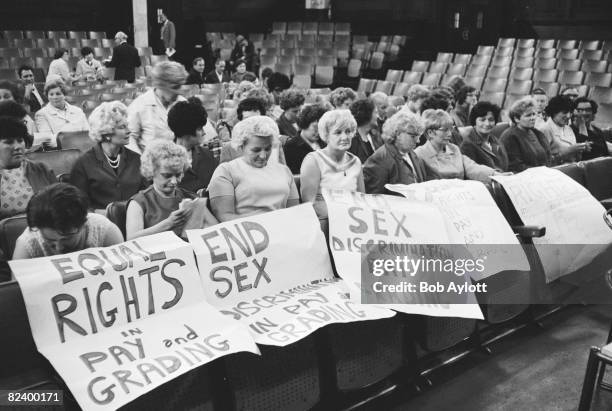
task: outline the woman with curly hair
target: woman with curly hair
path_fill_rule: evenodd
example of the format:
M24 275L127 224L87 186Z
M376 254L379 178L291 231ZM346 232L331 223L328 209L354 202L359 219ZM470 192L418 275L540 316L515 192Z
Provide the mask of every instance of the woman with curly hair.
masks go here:
M190 165L189 159L185 148L170 141L156 140L147 146L141 158L141 174L153 184L132 197L127 206L126 225L126 239L131 239L171 230L180 236L185 226L194 213L202 218L199 228L219 223L206 207L205 198L197 201L188 201L197 199L196 194L180 188L179 184Z
M299 196L291 172L288 167L278 162L269 161L274 144L278 146L279 134L278 128L274 120L266 116L252 116L238 123L233 130L233 138L238 145L242 154L240 157L219 165L213 174L209 187L209 196L213 212L220 221L227 221L244 216L258 214L292 206L298 204Z
M75 163L70 174L70 182L84 192L89 199L90 206L95 209L105 209L108 204L115 201L126 201L146 186L146 182L140 174L140 155L124 147L129 143L129 136L127 126L127 107L119 101L101 103L89 116L90 131L89 135L97 144L79 157Z
M357 99L357 95L352 89L344 87L339 87L334 89L329 96L329 102L337 109L349 109L352 103Z
M277 121L280 133L291 138L295 138L298 134L297 117L305 101L304 93L295 89L290 89L282 92L280 98L280 107L283 111L280 117Z

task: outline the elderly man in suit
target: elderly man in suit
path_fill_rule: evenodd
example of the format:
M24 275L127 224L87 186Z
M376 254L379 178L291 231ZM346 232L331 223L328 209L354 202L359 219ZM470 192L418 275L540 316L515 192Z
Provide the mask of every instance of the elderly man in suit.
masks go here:
M225 68L226 64L224 60L220 58L218 58L215 63L215 69L208 73L205 78L205 83L210 84L225 83L230 81L230 77L228 73L225 72Z
M161 30L161 38L166 53L170 58L174 54L176 46L176 32L174 23L168 19L164 12L161 12L160 17L160 22L162 23Z
M382 137L385 143L379 148L365 162L363 170L366 192L370 194L386 194L399 195L384 188L386 184L407 184L418 183L437 178L437 173L429 167L413 151L424 129L424 125L419 116L407 110L401 110L386 121L383 127Z
M135 68L141 66L141 62L136 48L128 44L127 41L128 36L123 32L119 31L115 36L115 41L117 45L113 50L113 53L111 61L105 63L106 67L115 67L115 80L126 80L132 84L135 80Z
M30 113L33 114L42 108L47 102L43 87L35 85L34 73L32 67L23 64L18 70L19 77L23 85L24 91L24 102L29 108Z

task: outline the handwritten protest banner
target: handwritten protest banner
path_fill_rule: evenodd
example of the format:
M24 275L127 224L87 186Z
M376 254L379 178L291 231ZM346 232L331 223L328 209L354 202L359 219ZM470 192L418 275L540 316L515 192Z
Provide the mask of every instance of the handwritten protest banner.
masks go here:
M430 181L418 184L404 185L386 185L387 189L400 193L406 198L435 204L439 209L444 219L451 244L469 244L469 250L474 252L474 257L487 257L485 269L482 273L474 272L470 276L477 281L506 270L530 270L529 264L518 240L487 189L480 181L448 179ZM477 243L487 247L476 247Z
M392 311L373 306L357 304L346 297L347 289L342 281L334 278L323 234L311 204L304 204L299 206L235 220L200 230L189 230L187 234L195 252L205 291L206 300L226 315L247 325L251 334L257 343L269 345L284 346L303 338L317 329L328 324L385 318L395 315Z
M512 176L494 176L493 178L503 186L523 223L527 225L545 226L546 230L545 237L533 239L543 265L547 282L551 282L588 264L612 243L612 232L606 225L602 217L605 210L599 202L590 194L588 190L561 171L545 167L535 167ZM572 245L585 245L580 248Z
M191 247L170 231L104 248L93 248L68 254L27 260L16 260L9 263L22 290L34 339L38 349L58 371L83 409L116 409L158 386L216 358L240 351L259 352L245 327L239 323L226 318L204 301L204 295Z
M329 243L339 275L346 280L352 299L357 299L371 290L362 289L361 267L362 263L362 246L376 246L382 249L387 248L392 254L394 245L403 244L451 244L441 211L434 205L420 200L384 195L371 195L341 190L324 190L323 195L327 204L329 219ZM474 318L483 319L482 312L477 304L398 304L384 305L401 312L439 316ZM473 293L467 293L466 297L471 301L475 301Z

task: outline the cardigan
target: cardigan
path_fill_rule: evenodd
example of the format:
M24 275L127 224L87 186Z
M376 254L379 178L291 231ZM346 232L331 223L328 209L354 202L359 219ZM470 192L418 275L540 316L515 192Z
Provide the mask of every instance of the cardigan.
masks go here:
M445 146L445 151L439 152L435 149L429 140L425 145L416 148L414 152L442 178L449 179L455 178L460 179L478 180L486 183L490 181L490 176L495 174L495 170L487 166L478 164L468 157L462 154L458 146L450 143Z
M538 129L532 129L524 130L515 125L513 125L504 132L501 137L501 142L505 147L508 157L509 164L508 171L519 172L531 167L543 166L550 165L551 159L551 151L546 137Z
M482 164L505 173L508 169L508 159L506 151L504 147L495 136L489 133L488 140L490 144L490 149L483 144L484 138L473 129L465 138L460 147L462 153L469 157L477 163Z

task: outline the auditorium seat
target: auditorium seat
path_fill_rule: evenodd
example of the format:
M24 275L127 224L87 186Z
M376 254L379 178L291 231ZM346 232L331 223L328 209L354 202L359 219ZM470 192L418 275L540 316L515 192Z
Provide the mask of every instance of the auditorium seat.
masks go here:
M537 68L534 73L533 81L548 82L556 82L558 73L556 69L543 69Z
M418 84L421 82L424 72L406 71L405 70L402 82L410 84Z
M312 80L310 75L299 74L295 74L293 78L292 83L295 87L307 90L311 88L311 86Z
M535 46L535 40L533 39L518 39L517 44L516 43L517 48L531 48Z
M417 339L421 347L425 350L431 352L437 352L445 350L454 346L473 335L476 329L476 320L451 317L434 317L420 316L420 326L415 330Z
M18 76L16 70L12 68L4 68L0 69L0 79L6 80L10 80L14 81L18 80Z
M36 39L36 47L39 48L48 48L46 49L52 48L56 48L58 47L58 43L56 39L51 39L40 38Z
M536 48L541 49L554 49L555 47L556 40L552 39L538 39L536 44Z
M539 88L543 89L547 96L556 96L559 92L560 87L559 83L555 82L535 81L534 80L533 89Z
M513 68L510 73L509 77L510 79L519 80L531 80L531 79L533 75L533 69L531 68Z
M599 125L606 128L612 127L612 103L600 103L599 107L595 122Z
M507 89L508 93L516 94L525 96L530 94L531 92L533 82L530 80L518 80L514 79L509 82Z
M479 55L493 55L495 48L494 46L487 46L482 45L478 46L476 54Z
M586 184L586 187L595 198L601 202L607 204L607 208L612 207L612 185L609 177L612 175L612 157L601 157L598 158L582 162L584 168Z
M20 236L27 227L27 220L25 215L18 215L11 217L2 219L0 222L0 250L1 252L0 259L4 257L7 261L12 259L13 254L17 238Z
M101 45L101 41L98 39L81 39L81 46L84 47L92 47L90 48L100 47Z
M535 58L538 59L545 59L556 58L557 56L557 50L555 49L538 49L535 54Z
M579 46L577 47L581 50L597 50L600 48L601 42L598 40L581 40Z
M421 85L434 87L439 85L442 75L441 73L424 73L423 78L421 82Z
M582 63L582 61L577 59L561 59L557 61L557 64L556 69L560 71L579 71L581 67Z
M557 47L559 49L575 49L577 45L577 41L575 40L559 40Z
M584 73L580 71L562 71L559 73L558 82L563 86L578 86L582 84L584 79Z
M28 31L24 31L25 36L22 38L37 39L42 39L47 38L44 31L38 30L26 30ZM48 38L52 38L54 37L50 37Z
M304 22L302 25L302 33L287 33L290 34L297 34L295 35L304 34L317 34L317 30L321 34L333 34L333 23L323 22L317 24L317 22Z
M584 61L581 70L588 73L588 72L599 73L606 73L608 66L608 62L606 61L602 61L586 60L588 61Z
M600 104L612 104L612 88L608 87L602 87L596 86L591 88L589 97L594 100Z
M387 75L386 73L385 81L390 81L395 83L400 82L403 75L403 71L401 70L393 70L389 69L391 70L387 70Z
M487 65L478 65L471 63L466 72L466 76L473 77L484 77L486 74L488 67Z
M518 68L532 68L534 65L534 60L536 60L532 57L517 57L512 61L512 66Z
M105 48L112 49L116 45L113 39L101 39L100 42L102 47Z
M494 57L511 57L513 54L514 48L512 47L499 47L495 50Z
M523 94L515 94L508 92L505 97L504 102L503 108L505 109L509 109L512 105L515 102L525 97L527 95Z
M2 57L0 57L0 69L9 69L9 61L6 59Z
M470 62L472 58L472 55L470 54L455 54L454 58L453 63L463 64L467 66Z
M533 57L535 50L532 46L531 48L517 48L514 54L515 60L516 58Z
M292 74L292 69L290 64L275 63L274 67L274 71L277 72L284 74L288 77L291 78Z
M485 91L484 88L479 98L479 101L487 101L497 105L500 107L503 107L503 105L505 97L505 93L502 91L499 92Z
M444 62L431 62L430 67L429 65L428 73L438 73L443 74L447 71L448 64Z
M439 62L447 63L451 63L453 59L453 53L452 53L441 52L437 53L436 61Z
M410 89L411 84L405 83L401 82L403 83L398 83L396 84L393 92L393 96L400 96L404 98L406 98L409 87Z
M360 78L357 90L357 92L365 93L367 95L373 91L375 87L376 83L376 79L370 79Z
M481 89L484 78L483 76L469 76L469 75L465 77L465 84L473 87L477 90Z
M68 38L71 39L81 40L82 39L87 38L87 33L83 31L68 31L67 34L68 34Z
M586 74L584 84L589 86L608 87L612 87L612 73L599 73L591 72Z
M504 92L507 84L507 79L503 78L486 78L482 86L482 92Z
M2 37L5 39L9 40L22 39L24 38L23 32L19 30L4 30L2 33Z
M17 39L13 41L13 47L23 49L36 47L33 39L29 38L25 39Z
M499 38L497 46L500 47L509 47L513 48L515 46L516 40L515 38Z
M474 55L471 59L470 61L470 65L483 65L488 66L490 63L491 59L491 55Z
M427 72L430 62L428 61L424 61L414 60L412 64L411 71L414 72Z
M80 46L80 40L78 39L65 39L63 38L58 40L59 42L59 47L67 49L75 48L79 48Z
M579 53L579 58L583 60L597 60L595 61L605 60L604 50L584 50Z
M579 51L576 49L563 49L558 51L557 56L558 59L578 59L578 55Z
M510 68L510 66L505 65L503 66L492 66L488 71L486 77L489 78L494 78L507 79L509 74Z
M9 66L14 69L17 70L20 66L24 65L33 66L34 64L34 60L30 57L11 57L9 60Z
M467 68L466 64L462 63L450 63L448 67L446 73L448 75L458 75L463 77L464 76L467 69Z
M329 86L333 84L334 70L331 64L326 66L317 64L315 71L315 84L322 86Z
M21 55L19 49L15 48L11 48L7 49L0 49L0 54L3 58L8 59L14 57L21 57Z
M74 164L78 158L82 154L80 150L76 149L68 149L62 150L40 152L34 152L26 153L26 158L32 161L42 162L50 168L57 176L61 176L63 174L69 174Z

